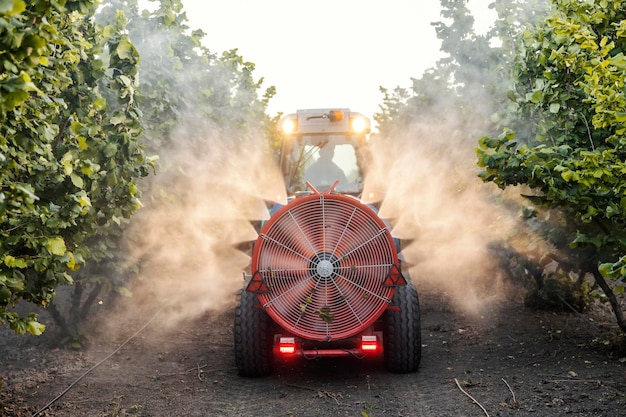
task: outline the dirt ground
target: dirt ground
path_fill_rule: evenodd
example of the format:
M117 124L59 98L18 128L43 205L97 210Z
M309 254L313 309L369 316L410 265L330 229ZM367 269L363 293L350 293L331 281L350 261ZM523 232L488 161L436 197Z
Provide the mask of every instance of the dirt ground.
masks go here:
M150 320L149 316L107 325L120 329L114 338L94 321L92 347L86 351L73 351L50 347L50 337L15 336L5 328L0 331L0 374L4 382L0 392L0 416L32 416L52 402L39 416L283 416L287 417L326 416L613 416L622 415L626 402L626 365L620 353L607 348L604 342L615 329L606 311L599 307L584 315L532 311L516 300L494 302L477 317L454 310L443 298L421 291L423 354L419 373L399 375L386 372L381 363L341 359L326 359L279 367L271 377L252 379L238 377L234 363L232 326L234 311L210 312L169 332L159 332L159 316L120 349L120 345ZM86 374L92 368L119 348L116 353ZM52 401L70 387L66 394Z

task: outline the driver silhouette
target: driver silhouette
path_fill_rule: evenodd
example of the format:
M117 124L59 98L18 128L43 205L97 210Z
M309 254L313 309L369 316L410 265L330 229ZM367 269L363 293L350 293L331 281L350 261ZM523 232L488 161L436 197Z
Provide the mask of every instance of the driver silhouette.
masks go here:
M327 144L319 148L319 158L305 171L304 179L316 187L319 186L331 185L338 179L340 184L347 184L347 179L343 170L336 164L333 161L335 146Z

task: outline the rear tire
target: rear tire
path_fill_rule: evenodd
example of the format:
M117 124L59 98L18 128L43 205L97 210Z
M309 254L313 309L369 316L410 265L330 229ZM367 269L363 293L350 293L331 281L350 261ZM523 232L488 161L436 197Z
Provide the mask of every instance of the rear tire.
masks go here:
M247 377L258 377L270 375L273 370L273 354L272 349L273 343L272 322L268 315L259 305L256 294L248 291L244 288L241 292L235 314L234 335L235 360L239 375Z
M391 372L398 373L408 373L417 371L421 360L421 319L418 293L410 282L406 285L397 287L394 294L391 305L397 307L400 311L389 310L385 311L384 326L384 356L386 368Z

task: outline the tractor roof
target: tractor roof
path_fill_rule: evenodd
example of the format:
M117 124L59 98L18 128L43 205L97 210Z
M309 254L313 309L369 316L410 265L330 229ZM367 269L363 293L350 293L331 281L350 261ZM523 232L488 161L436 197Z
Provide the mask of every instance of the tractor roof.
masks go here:
M360 113L353 112L346 108L326 108L324 109L307 109L299 110L295 113L286 115L279 121L278 126L279 130L286 136L294 136L301 137L308 136L331 135L364 136L370 133L370 120Z

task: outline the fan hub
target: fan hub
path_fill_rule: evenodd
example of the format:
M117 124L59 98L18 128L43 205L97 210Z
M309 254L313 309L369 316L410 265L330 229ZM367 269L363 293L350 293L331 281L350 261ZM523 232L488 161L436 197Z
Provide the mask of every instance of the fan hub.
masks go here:
M335 269L333 265L330 261L326 260L322 260L317 264L316 269L318 275L322 278L329 278L334 273Z
M313 277L322 284L329 284L336 278L339 271L339 262L336 256L329 253L323 252L316 255L311 259L310 268L313 273Z

